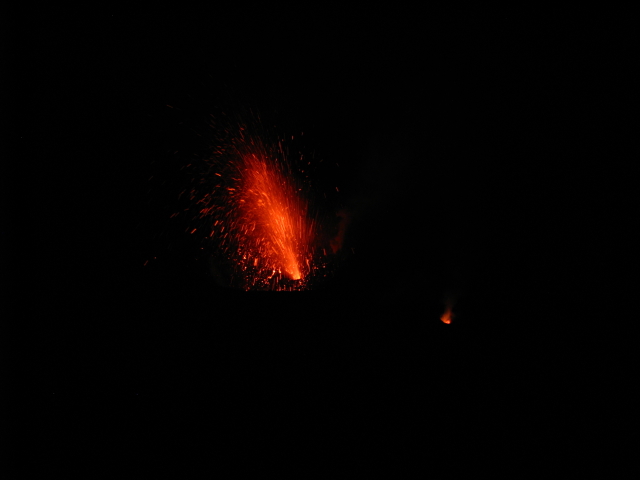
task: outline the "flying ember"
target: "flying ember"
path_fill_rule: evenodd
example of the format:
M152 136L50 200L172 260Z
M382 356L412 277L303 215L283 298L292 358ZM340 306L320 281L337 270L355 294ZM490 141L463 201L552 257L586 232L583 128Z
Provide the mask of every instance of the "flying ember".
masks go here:
M238 188L229 188L233 200L237 205L236 233L242 240L243 259L249 259L256 266L262 262L268 270L282 274L293 280L300 280L303 276L302 263L309 260L305 258L311 226L307 221L307 207L294 188L274 165L269 165L266 160L254 154L247 154L242 158Z
M335 243L339 228L338 221L321 221L322 216L313 204L310 185L293 166L281 141L269 143L263 129L256 127L250 134L248 126L240 124L231 128L214 126L217 144L213 154L204 159L203 167L193 181L196 186L191 189L192 208L196 213L194 220L199 225L194 229L205 234L203 241L208 250L213 252L212 267L219 281L227 286L249 290L302 290L310 288L313 282L326 274L329 263L328 255L336 254Z

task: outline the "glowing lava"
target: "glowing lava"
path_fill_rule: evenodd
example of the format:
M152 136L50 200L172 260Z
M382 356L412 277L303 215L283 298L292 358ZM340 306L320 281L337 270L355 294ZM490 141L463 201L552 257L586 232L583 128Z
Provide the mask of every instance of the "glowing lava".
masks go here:
M311 280L327 276L329 262L326 251L336 254L341 248L341 232L333 232L330 222L322 221L318 209L310 207L310 186L301 169L294 172L281 141L270 143L257 122L251 134L247 125L239 122L236 126L216 127L216 145L212 155L199 164L201 169L193 178L193 186L190 192L191 207L185 210L196 211L193 220L198 222L197 228L189 227L191 233L196 231L204 233L203 248L214 252L212 270L221 284L246 290L303 290L309 288ZM338 234L340 243L333 237ZM312 163L305 162L305 168Z
M244 247L255 265L262 263L274 271L283 271L291 280L300 280L303 276L300 265L307 247L309 227L305 219L307 210L305 203L297 194L291 184L276 168L254 154L243 157L242 178L239 185L238 195L236 199L238 205L239 221Z
M452 320L453 316L453 315L452 311L450 307L447 307L445 311L440 318L442 322L446 324L450 324Z

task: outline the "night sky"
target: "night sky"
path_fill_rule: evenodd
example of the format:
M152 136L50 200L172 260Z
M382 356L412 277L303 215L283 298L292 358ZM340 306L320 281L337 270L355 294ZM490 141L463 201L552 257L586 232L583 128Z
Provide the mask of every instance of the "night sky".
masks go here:
M635 269L632 187L637 170L637 79L632 74L634 32L618 18L587 18L526 12L424 12L271 8L250 4L191 13L106 10L51 23L32 12L33 30L18 47L16 85L24 107L16 114L24 182L18 193L17 225L28 217L29 240L18 227L8 236L28 248L29 269L20 263L14 283L36 293L33 300L20 300L37 347L35 385L45 404L45 430L68 421L88 430L98 405L118 403L112 420L127 419L136 436L155 429L160 417L183 421L234 423L230 418L254 419L230 429L231 437L253 434L251 424L270 425L275 415L302 432L321 434L326 425L348 416L352 421L338 444L351 442L374 423L389 430L428 423L477 432L463 441L475 443L498 416L505 439L523 422L544 422L551 410L575 432L582 424L571 401L556 405L558 392L569 397L597 381L612 382L592 344L581 342L597 324L606 338L605 313L635 289L620 278ZM296 293L242 292L220 287L213 278L198 239L185 233L186 222L168 217L182 205L177 196L190 179L181 168L210 149L210 115L240 115L250 109L318 162L314 181L320 190L331 191L327 207L351 212L345 247L354 251L318 290ZM439 321L447 292L456 292L455 321L449 326ZM584 305L595 298L607 299L592 308Z

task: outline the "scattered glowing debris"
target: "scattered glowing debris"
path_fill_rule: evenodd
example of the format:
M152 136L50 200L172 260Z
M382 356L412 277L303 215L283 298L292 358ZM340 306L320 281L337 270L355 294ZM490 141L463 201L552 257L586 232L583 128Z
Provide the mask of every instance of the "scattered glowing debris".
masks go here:
M335 254L342 246L344 226L334 226L335 232L321 220L322 216L311 200L309 184L301 176L301 172L295 172L281 141L269 142L269 135L253 133L261 130L259 123L253 129L238 121L236 126L214 127L215 141L212 155L193 168L198 169L191 181L193 185L188 193L192 204L187 210L192 215L190 233L199 232L210 249L215 252L215 261L225 265L228 272L230 286L248 290L302 290L310 288L310 280L327 275L328 250Z

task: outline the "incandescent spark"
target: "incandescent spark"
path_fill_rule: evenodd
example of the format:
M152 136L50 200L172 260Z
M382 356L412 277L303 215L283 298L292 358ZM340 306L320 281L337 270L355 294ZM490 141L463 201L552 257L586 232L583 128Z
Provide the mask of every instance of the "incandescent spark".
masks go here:
M227 285L247 290L301 290L310 288L312 280L326 275L330 261L327 254L319 252L330 250L334 255L341 246L344 232L337 222L325 221L312 201L310 185L295 173L282 142L268 142L269 135L254 133L261 130L258 126L252 130L239 121L236 126L221 128L215 125L216 143L213 154L207 157L199 165L204 166L195 176L189 197L193 202L189 210L195 213L193 220L199 224L191 230L205 232L204 242L208 249L215 252L213 260L215 270L219 272Z

